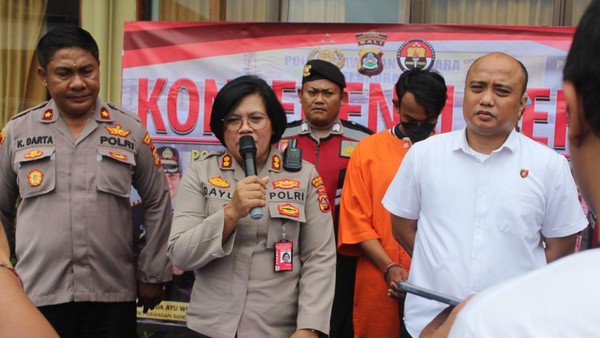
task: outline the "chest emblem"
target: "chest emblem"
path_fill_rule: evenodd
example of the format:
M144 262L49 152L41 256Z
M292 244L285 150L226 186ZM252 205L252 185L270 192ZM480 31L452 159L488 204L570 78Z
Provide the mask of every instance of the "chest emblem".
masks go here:
M340 156L343 157L350 158L356 146L356 142L345 140L341 142L340 149Z
M522 168L520 171L520 175L522 178L526 178L528 176L529 172L529 170L525 168Z
M36 169L34 169L27 175L29 184L33 187L37 187L40 186L43 180L43 174L40 170Z
M277 207L279 214L286 216L297 217L299 216L299 209L288 203L286 204L278 205Z
M224 179L220 176L216 176L218 177L213 177L208 179L208 182L215 186L223 188L229 188L230 186L230 184Z
M130 133L130 131L120 128L122 127L118 124L117 124L113 127L106 126L105 128L109 133L110 134L115 136L124 137L128 136Z
M24 158L29 159L34 159L43 155L43 152L39 150L32 150L24 155Z
M111 152L113 151L109 152L109 155L114 158L121 161L126 161L128 159L127 155L124 154L119 152Z
M300 181L296 180L284 179L281 180L274 181L272 182L274 190L275 189L287 189L300 188Z

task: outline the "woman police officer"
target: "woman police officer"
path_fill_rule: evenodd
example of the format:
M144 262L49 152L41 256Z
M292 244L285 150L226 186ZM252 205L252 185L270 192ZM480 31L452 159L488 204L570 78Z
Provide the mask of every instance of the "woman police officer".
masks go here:
M300 171L286 171L283 167L283 154L272 145L279 141L286 124L285 112L272 90L264 80L252 75L243 75L226 84L216 96L211 114L211 130L226 148L193 162L185 172L178 193L174 219L169 241L168 255L175 265L185 270L194 270L196 278L187 315L187 324L192 337L313 337L329 331L329 320L334 290L335 246L331 214L322 180L311 163L303 162ZM244 161L238 149L240 137L250 135L256 143L256 175L245 177ZM263 208L264 217L254 220L248 213L255 207ZM291 251L291 264L275 259L284 251Z

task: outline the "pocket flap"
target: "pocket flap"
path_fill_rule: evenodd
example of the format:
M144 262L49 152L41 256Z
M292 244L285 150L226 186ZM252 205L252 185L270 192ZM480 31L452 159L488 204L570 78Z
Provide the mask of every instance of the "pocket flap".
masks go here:
M98 153L104 157L107 157L115 160L121 162L133 165L135 165L135 154L131 151L118 148L102 146L98 146Z
M49 158L54 154L55 150L55 146L40 146L36 147L30 147L25 149L21 149L15 152L15 163L21 163L35 161L42 159Z
M304 206L303 204L296 203L285 201L278 202L268 202L269 213L272 218L285 218L297 221L303 223L306 221Z

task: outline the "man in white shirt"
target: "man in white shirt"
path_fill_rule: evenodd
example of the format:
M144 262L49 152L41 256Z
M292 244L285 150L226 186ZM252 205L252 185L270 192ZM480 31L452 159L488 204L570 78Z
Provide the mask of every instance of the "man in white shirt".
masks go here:
M515 128L524 110L528 98L525 93L528 75L524 66L511 56L501 53L490 53L476 60L468 71L465 85L463 113L466 124L465 129L435 136L416 144L410 149L383 200L383 204L392 214L392 227L395 238L413 257L409 281L417 285L461 298L537 268L573 252L577 233L588 224L579 203L577 191L566 158L517 132ZM413 337L418 337L425 326L445 308L445 304L408 294L405 305L405 322L408 333Z

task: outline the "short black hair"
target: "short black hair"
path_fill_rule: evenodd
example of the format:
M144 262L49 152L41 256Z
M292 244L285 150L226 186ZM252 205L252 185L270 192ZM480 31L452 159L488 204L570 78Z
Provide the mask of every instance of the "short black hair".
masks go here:
M98 46L96 42L89 32L79 27L70 25L68 26L61 26L52 30L44 35L39 41L36 48L37 57L40 65L43 69L46 69L48 63L59 49L73 47L77 47L90 52L90 53L99 63L99 53Z
M427 117L432 118L437 118L441 113L445 105L447 98L447 87L444 79L438 72L422 70L417 68L413 68L402 73L396 83L395 88L396 94L400 103L405 93L409 92L413 94L417 103L425 109Z
M223 118L234 111L246 95L259 94L263 99L268 116L271 121L273 129L273 134L271 138L271 144L278 142L286 128L287 118L285 111L272 89L264 80L254 75L243 75L227 83L217 94L214 101L211 113L210 127L212 132L224 146L224 129Z
M598 92L600 85L600 64L597 59L600 54L600 0L593 0L584 13L576 30L566 61L563 77L564 80L572 82L578 94L583 100L583 112L586 119L590 124L593 131L596 135L600 136L600 96Z

